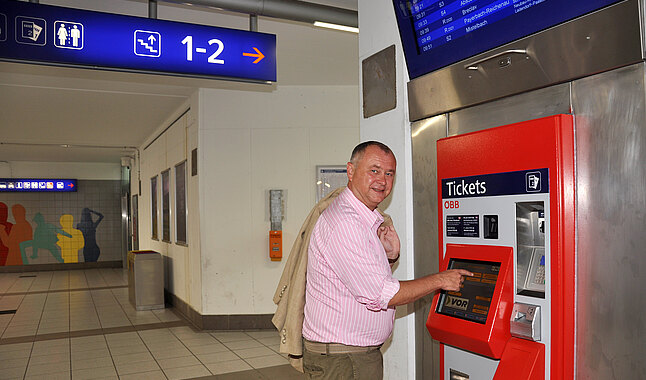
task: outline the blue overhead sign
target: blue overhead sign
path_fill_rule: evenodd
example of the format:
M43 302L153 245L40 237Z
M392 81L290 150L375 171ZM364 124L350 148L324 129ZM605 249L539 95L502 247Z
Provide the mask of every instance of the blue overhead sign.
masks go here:
M77 179L46 179L18 178L20 179L12 178L0 178L0 192L77 192Z
M0 60L83 67L189 76L223 78L257 81L276 81L276 36L270 34L153 19L119 15L15 1L4 1L0 2Z

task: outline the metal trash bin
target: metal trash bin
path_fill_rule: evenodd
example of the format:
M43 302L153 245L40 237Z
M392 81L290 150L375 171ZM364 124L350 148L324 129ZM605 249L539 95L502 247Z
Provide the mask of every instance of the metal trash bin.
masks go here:
M162 257L160 253L148 250L128 252L128 277L129 299L131 303L137 311L156 309L162 309L165 307L164 298L164 277Z

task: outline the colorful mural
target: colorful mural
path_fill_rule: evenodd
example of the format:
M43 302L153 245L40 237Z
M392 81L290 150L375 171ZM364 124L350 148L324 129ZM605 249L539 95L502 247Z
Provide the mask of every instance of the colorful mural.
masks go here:
M11 232L11 230L13 223L8 222L8 208L6 204L0 201L0 266L4 266L6 262L8 254L9 249L5 241L8 243L8 237Z
M71 236L52 224L45 222L44 218L40 212L34 216L33 221L37 224L33 234L33 240L25 241L20 244L20 250L22 258L22 264L30 264L26 254L26 249L31 247L31 254L30 259L37 259L41 249L48 251L59 262L63 262L59 248L57 245L58 239L57 234L63 233L71 238Z
M26 208L20 204L14 204L11 208L14 223L9 222L8 208L5 203L0 202L0 266L17 265L27 265L38 259L41 254L49 253L58 263L97 262L100 255L100 249L96 240L96 231L103 218L103 214L85 207L82 211L79 222L74 229L74 216L70 214L64 214L60 216L59 221L60 227L46 221L43 215L39 211L35 214L32 221L35 226L32 231L32 225L26 218ZM97 220L93 219L92 215L97 215Z
M79 262L79 250L83 248L85 244L82 232L78 229L73 228L73 215L66 214L61 216L60 222L63 232L57 234L58 241L56 244L61 247L63 261L66 263L70 263Z
M82 211L81 220L77 225L77 229L81 231L85 242L83 249L84 262L97 262L100 255L100 249L96 242L96 231L98 226L104 218L103 214L85 207ZM93 220L92 214L96 215L99 219Z
M14 204L11 208L13 217L15 222L8 234L4 229L0 229L0 239L4 245L8 247L7 257L4 265L22 265L23 263L20 246L24 242L32 239L32 227L26 219L26 209L20 204Z

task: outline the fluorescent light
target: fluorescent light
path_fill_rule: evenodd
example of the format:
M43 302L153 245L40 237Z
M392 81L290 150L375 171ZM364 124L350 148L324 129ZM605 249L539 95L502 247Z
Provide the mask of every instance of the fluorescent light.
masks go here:
M341 25L316 21L315 20L314 25L314 26L326 28L339 30L348 32L359 33L359 28Z

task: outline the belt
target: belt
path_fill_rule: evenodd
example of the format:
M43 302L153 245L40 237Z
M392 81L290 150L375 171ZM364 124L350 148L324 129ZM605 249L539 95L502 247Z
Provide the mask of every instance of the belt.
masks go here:
M378 350L381 346L354 346L346 345L338 343L323 343L315 342L304 339L304 348L308 351L315 353L324 354L337 354L360 353L366 353L374 350Z

